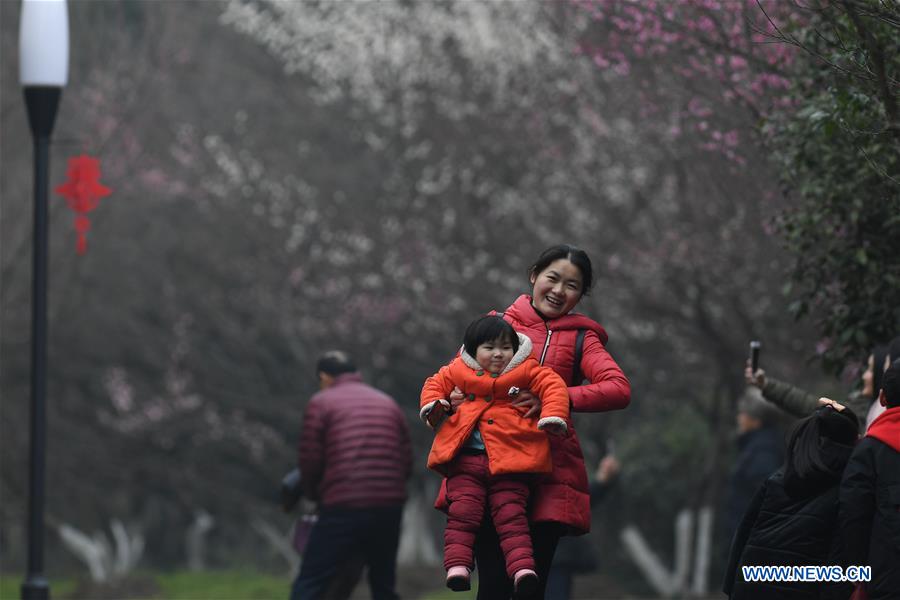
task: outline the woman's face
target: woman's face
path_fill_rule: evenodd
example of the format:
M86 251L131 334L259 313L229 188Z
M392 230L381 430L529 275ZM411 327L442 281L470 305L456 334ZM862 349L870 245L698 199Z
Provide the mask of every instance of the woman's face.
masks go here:
M532 306L548 318L556 318L568 313L577 305L581 298L583 289L583 278L580 269L567 259L563 258L553 262L542 271L531 276L531 282L533 286L532 297Z
M867 363L867 367L862 375L862 396L871 397L874 395L873 385L874 387L874 355L870 354Z

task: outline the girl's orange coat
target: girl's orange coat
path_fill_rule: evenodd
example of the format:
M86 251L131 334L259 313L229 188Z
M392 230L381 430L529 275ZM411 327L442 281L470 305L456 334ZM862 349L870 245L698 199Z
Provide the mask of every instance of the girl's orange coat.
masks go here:
M428 467L443 473L445 465L453 460L477 424L485 446L491 474L514 473L550 472L552 468L548 433L538 429L536 418L526 418L510 403L515 400L509 396L510 387L528 389L542 400L541 418L556 417L567 420L569 413L569 401L566 384L551 368L541 366L532 355L506 373L495 375L468 366L459 355L454 360L425 382L420 399L420 408L440 399L447 399L456 385L473 401L464 402L438 427L433 445L428 457Z

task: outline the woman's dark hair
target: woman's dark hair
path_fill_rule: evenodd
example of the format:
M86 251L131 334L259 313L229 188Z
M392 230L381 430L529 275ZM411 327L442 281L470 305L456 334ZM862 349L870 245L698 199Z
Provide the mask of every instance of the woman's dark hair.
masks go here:
M560 259L567 259L578 268L582 276L582 295L587 295L592 285L592 267L591 262L587 254L582 250L576 247L565 244L559 244L551 247L543 251L537 260L529 269L529 279L532 275L536 277L542 272L553 262Z
M891 362L900 359L900 335L891 340L888 347L888 353Z
M785 478L805 479L823 473L833 473L837 468L838 476L845 466L829 464L827 453L827 440L851 448L858 436L858 423L857 416L849 408L839 411L830 406L821 406L810 416L799 421L792 429L788 437Z
M892 362L884 374L882 388L885 394L886 401L888 409L900 406L900 357Z
M470 356L475 357L479 345L498 339L510 342L515 353L519 349L519 338L512 326L501 317L492 315L478 318L467 327L464 337L464 349Z
M888 355L888 346L878 346L873 349L873 398L877 400L882 384L885 369L884 368L885 360Z
M333 350L325 353L319 358L316 367L317 373L321 372L334 377L343 373L356 372L357 368L347 353L339 350Z

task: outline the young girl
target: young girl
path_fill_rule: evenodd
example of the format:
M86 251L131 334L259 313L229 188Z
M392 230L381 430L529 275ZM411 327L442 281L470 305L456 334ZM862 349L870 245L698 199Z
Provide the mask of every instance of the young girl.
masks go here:
M519 334L500 316L486 316L475 320L467 329L459 356L425 382L420 399L420 416L437 430L427 465L447 477L448 522L445 534L445 567L447 571L447 586L456 591L469 590L469 575L474 565L473 552L474 540L482 521L485 504L489 505L506 563L507 574L512 580L517 594L531 594L538 585L526 511L530 491L528 474L551 472L550 443L544 431L561 435L566 433L569 404L566 383L551 369L540 365L532 355L532 344L528 337ZM535 423L525 417L511 404L521 390L527 389L542 399L540 419ZM456 386L470 399L453 412L448 398Z

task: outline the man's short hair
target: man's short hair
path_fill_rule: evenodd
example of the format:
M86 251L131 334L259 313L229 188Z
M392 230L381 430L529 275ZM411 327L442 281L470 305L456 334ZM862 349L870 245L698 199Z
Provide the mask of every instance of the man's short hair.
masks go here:
M764 398L760 390L754 387L748 387L738 401L737 408L737 413L743 413L749 416L757 419L764 425L771 425L778 419L778 409Z
M900 358L894 360L885 372L882 381L882 390L885 396L887 407L892 408L900 406Z
M344 373L356 372L357 368L350 357L347 353L339 350L331 350L323 354L318 360L316 368L318 372L324 373L331 376L337 376Z

